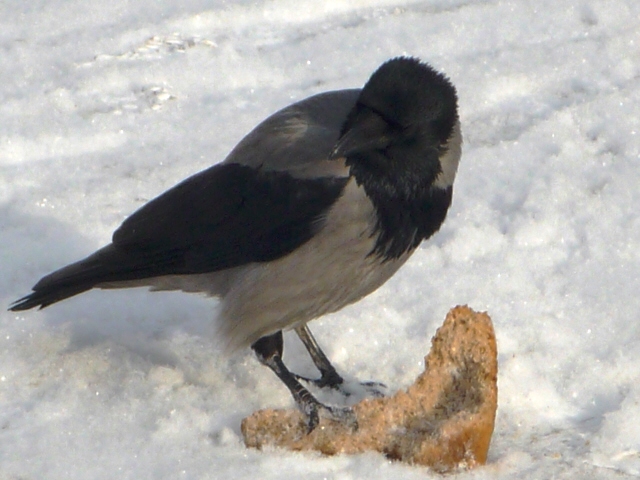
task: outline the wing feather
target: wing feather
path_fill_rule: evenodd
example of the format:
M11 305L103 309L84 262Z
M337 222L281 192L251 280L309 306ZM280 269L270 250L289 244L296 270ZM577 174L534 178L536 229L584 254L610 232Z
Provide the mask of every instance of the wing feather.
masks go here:
M280 110L261 123L242 140L223 162L185 180L145 205L126 219L113 235L112 243L84 259L60 269L42 278L33 288L33 292L12 305L11 310L23 310L37 306L44 307L97 286L110 285L166 275L195 274L213 272L254 262L265 262L288 254L311 238L322 227L325 214L341 194L348 180L348 172L343 162L328 160L347 113L356 101L359 91L354 89L319 94Z
M113 243L116 249L126 251L130 256L139 258L141 263L153 262L159 267L155 275L211 272L252 262L264 262L283 256L311 238L322 222L323 215L339 196L348 179L340 177L329 177L309 179L298 179L285 172L265 171L238 164L219 164L191 177L148 203L128 218L113 235Z

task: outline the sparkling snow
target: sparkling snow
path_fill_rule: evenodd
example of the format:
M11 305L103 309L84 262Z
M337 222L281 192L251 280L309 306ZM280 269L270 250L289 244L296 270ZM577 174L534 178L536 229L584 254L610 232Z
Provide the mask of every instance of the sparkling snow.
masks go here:
M319 91L361 86L381 62L403 53L420 57L446 73L458 88L465 144L448 222L388 284L360 303L312 323L312 328L339 369L354 378L383 381L391 392L408 385L420 371L431 338L450 307L460 303L489 312L494 321L499 345L499 409L488 466L449 477L466 479L637 478L640 474L640 8L638 0L436 0L395 2L391 0L123 1L40 0L3 2L0 13L0 303L7 307L46 273L78 259L108 242L112 231L136 208L187 176L221 160L252 127L275 110ZM0 479L415 479L438 475L372 454L324 458L317 455L244 449L240 439L239 420L260 407L291 407L288 391L246 351L225 359L215 339L215 301L181 293L136 291L91 292L41 311L0 314ZM297 371L313 373L300 343L288 338L286 359Z

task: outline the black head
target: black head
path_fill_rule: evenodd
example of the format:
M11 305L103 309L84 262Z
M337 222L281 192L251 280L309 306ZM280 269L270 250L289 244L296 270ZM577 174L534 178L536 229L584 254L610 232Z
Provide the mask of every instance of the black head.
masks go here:
M404 130L427 129L434 136L433 140L443 144L448 140L457 117L457 97L456 90L447 78L427 64L414 58L400 57L388 61L378 68L363 88L358 103L381 115L386 121Z
M386 61L371 77L361 91L356 104L348 115L333 153L332 157L344 157L351 173L375 205L378 219L376 252L387 258L394 258L411 249L435 232L443 222L451 200L451 187L460 155L460 136L458 120L456 90L447 78L416 58L401 57Z
M399 57L388 61L377 69L363 88L357 101L342 128L340 138L333 152L334 157L347 157L347 163L358 180L366 183L369 176L403 183L407 193L415 187L422 189L433 183L443 169L440 160L449 147L458 119L456 90L446 77L418 59L405 57Z

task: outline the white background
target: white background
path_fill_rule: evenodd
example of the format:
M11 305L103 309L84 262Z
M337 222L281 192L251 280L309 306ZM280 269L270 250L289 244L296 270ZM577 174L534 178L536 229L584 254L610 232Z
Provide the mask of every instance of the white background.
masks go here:
M246 132L273 111L319 91L361 86L384 59L403 54L418 56L448 74L458 89L465 144L449 217L441 231L423 246L391 281L364 301L310 325L338 368L353 378L382 380L392 392L410 384L420 371L432 337L449 308L459 303L490 312L499 344L499 410L487 467L449 477L465 479L636 478L640 473L640 3L636 0L438 0L410 2L326 0L214 1L32 0L0 3L0 305L7 306L46 273L78 259L110 241L111 232L136 208L187 176L223 159ZM324 458L317 455L244 449L239 434L240 419L261 407L292 407L288 391L246 351L224 358L214 333L216 301L180 293L91 292L38 312L0 313L0 479L418 479L432 475L428 470L389 462L378 454ZM290 337L285 360L299 372L314 373L301 346Z

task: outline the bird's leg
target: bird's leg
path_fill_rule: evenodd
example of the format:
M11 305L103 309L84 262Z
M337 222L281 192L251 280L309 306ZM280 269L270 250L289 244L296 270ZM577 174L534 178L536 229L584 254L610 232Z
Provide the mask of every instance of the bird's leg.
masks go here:
M322 350L306 324L295 327L296 333L306 348L314 364L320 372L321 376L319 379L310 379L299 375L295 375L296 378L313 384L321 388L327 387L339 391L347 397L351 394L342 388L344 381L343 377L339 374L326 355ZM365 387L369 393L374 396L381 397L385 395L378 388L386 388L386 385L378 382L364 382L360 384Z
M330 362L328 358L322 350L306 324L295 327L295 331L298 336L306 348L314 364L318 369L321 375L320 379L314 380L302 377L298 377L304 380L313 383L317 386L322 388L327 387L334 389L339 389L339 386L343 384L344 380Z
M282 330L274 334L262 337L251 346L260 362L271 369L286 386L290 391L298 407L307 418L308 431L310 432L316 428L319 422L319 413L323 413L333 420L343 423L352 428L357 428L357 421L352 409L327 406L319 402L295 377L284 364L282 359L283 351L283 341Z

